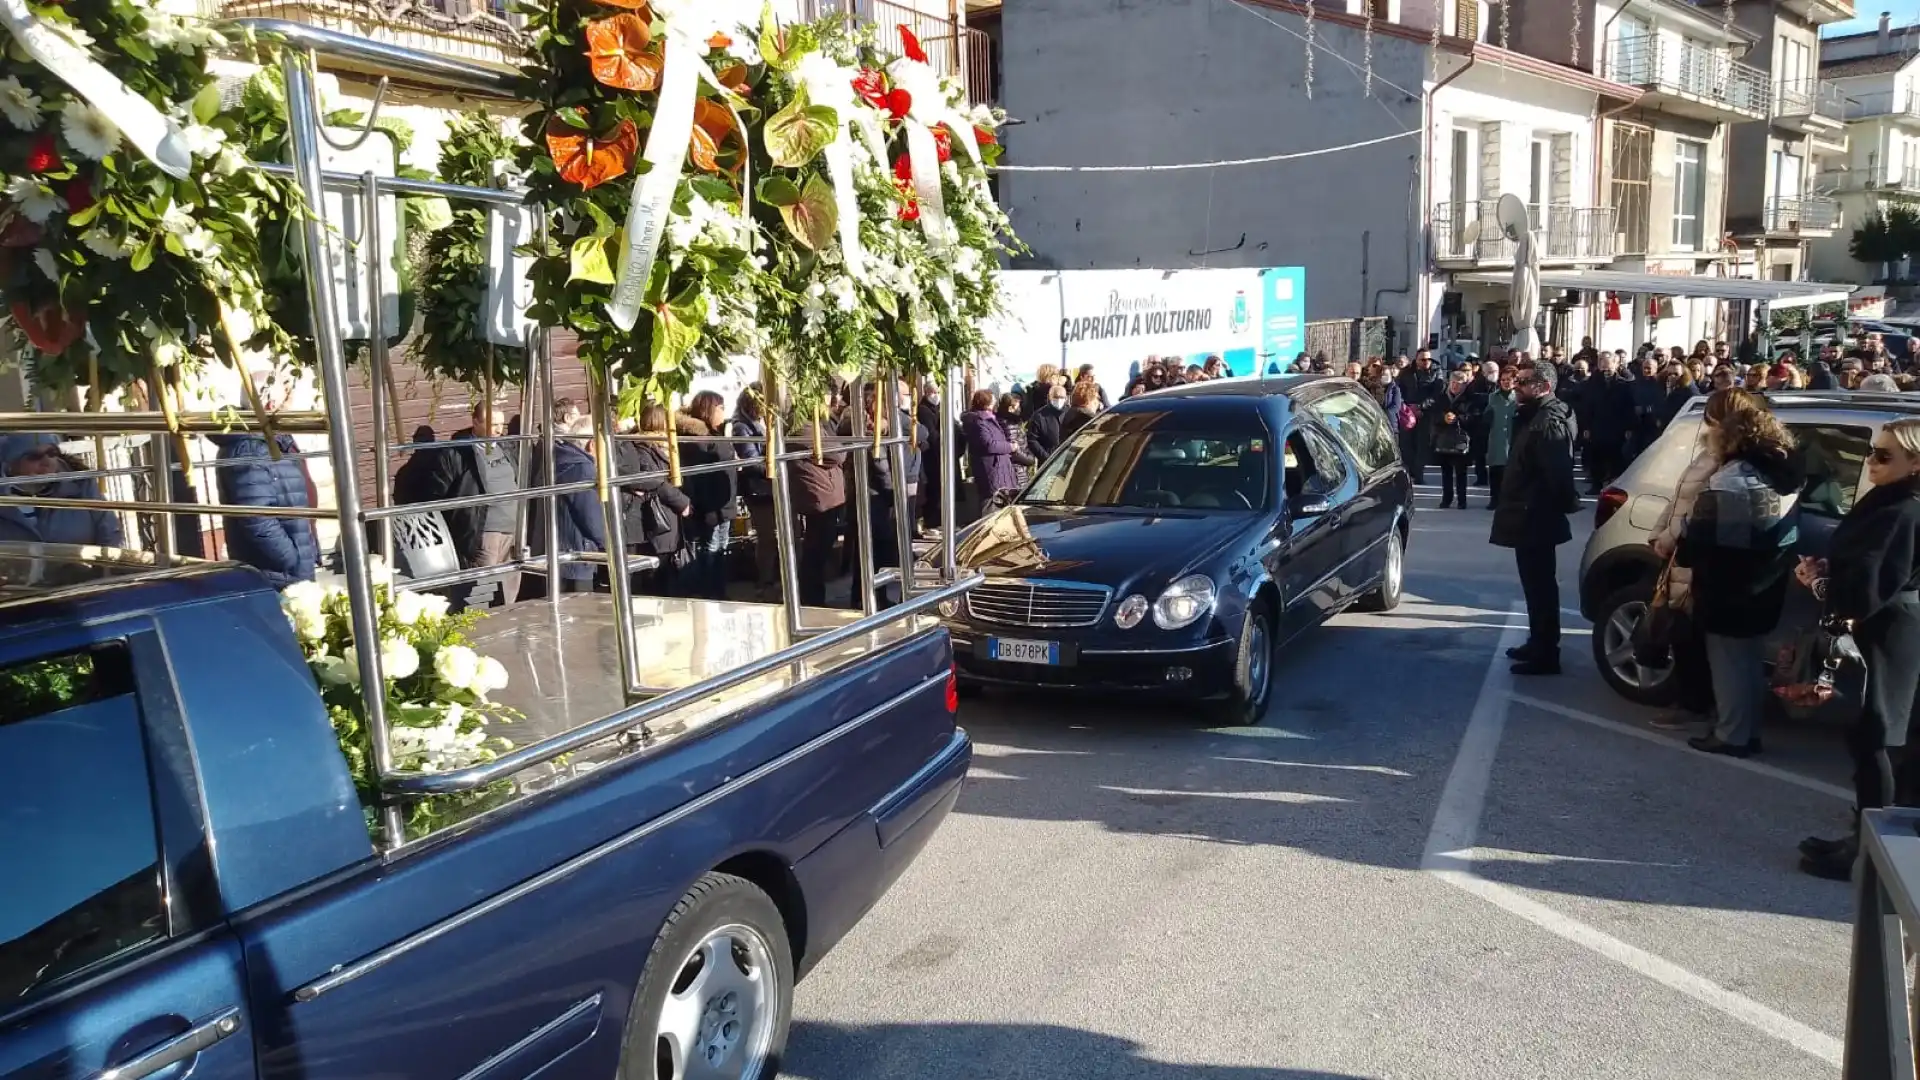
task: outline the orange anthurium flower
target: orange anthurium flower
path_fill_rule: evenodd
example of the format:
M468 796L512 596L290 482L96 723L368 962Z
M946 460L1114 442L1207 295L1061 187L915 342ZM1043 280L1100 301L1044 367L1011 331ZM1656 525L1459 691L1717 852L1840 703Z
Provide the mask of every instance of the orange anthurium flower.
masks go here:
M993 130L980 125L973 125L977 144L984 146L997 144L997 136Z
M85 328L85 320L76 314L67 312L54 305L47 305L36 312L24 301L16 301L10 306L13 319L36 349L50 356L59 355L80 338Z
M724 141L737 130L732 111L714 99L702 98L696 101L694 109L694 122L697 128L703 130L716 145Z
M589 23L586 30L588 56L594 78L604 85L632 91L651 91L657 87L663 64L662 57L648 51L651 35L648 23L634 13L624 13Z
M902 45L903 55L908 59L923 63L928 62L928 57L916 35L904 24L899 24L898 29Z
M633 11L644 21L651 22L651 13L648 0L599 0L599 2L612 6Z
M704 171L711 172L720 171L717 159L718 147L713 137L701 127L696 126L691 130L689 157L697 167Z
M724 33L715 32L707 41L710 50L724 50L731 47L733 43L732 39Z
M562 178L586 190L630 172L639 144L638 131L633 121L623 119L609 134L596 138L556 118L549 121L545 134L548 148Z
M738 94L744 95L750 87L748 70L746 64L736 64L725 69L718 74L718 81L724 86Z

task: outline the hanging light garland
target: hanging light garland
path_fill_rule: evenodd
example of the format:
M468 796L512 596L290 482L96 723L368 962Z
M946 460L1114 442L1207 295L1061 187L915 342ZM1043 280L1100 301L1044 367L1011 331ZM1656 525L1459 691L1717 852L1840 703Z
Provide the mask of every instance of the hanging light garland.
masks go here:
M1571 6L1570 53L1572 66L1578 68L1581 62L1581 40L1583 32L1582 25L1582 13L1580 0L1573 0Z
M1314 0L1305 0L1305 38L1306 48L1304 78L1306 96L1310 101L1313 96L1315 36L1316 29L1314 19L1315 11Z
M1440 42L1444 20L1445 0L1434 0L1434 9L1430 45L1430 72L1429 81L1437 83L1439 79Z
M1370 97L1372 92L1373 72L1373 60L1372 56L1373 46L1374 15L1372 0L1366 0L1366 12L1363 30L1363 74L1365 95Z
M1500 46L1503 51L1510 49L1510 0L1501 0L1500 7Z

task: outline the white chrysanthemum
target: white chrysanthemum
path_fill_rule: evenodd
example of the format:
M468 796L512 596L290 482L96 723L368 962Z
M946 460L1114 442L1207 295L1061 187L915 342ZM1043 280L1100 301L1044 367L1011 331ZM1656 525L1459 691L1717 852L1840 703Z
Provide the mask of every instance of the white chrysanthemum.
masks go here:
M160 231L167 234L183 235L198 227L196 220L184 207L176 203L170 203L163 212L160 224Z
M101 160L112 154L120 145L120 131L103 113L84 102L76 99L63 106L61 115L62 133L70 147L79 155L94 160Z
M17 207L22 215L35 224L45 224L52 215L65 207L65 201L39 182L29 177L15 177L6 184L5 198Z
M304 622L317 622L323 618L323 605L328 595L324 586L312 581L302 581L291 584L281 591L280 600L282 608ZM151 334L152 322L148 321L142 324L142 331Z
M59 266L51 251L44 247L35 249L33 256L34 264L47 279L56 283L60 281Z
M420 593L407 590L397 590L393 598L392 610L395 620L404 626L413 626L423 619L436 619L445 615L449 607L449 602L446 597Z
M317 670L319 680L324 686L357 685L359 681L358 665L350 659L353 651L349 647L347 658L324 655L313 658L310 662Z
M384 677L391 679L404 679L416 673L420 667L420 659L418 649L403 637L393 635L383 639L381 645L381 660Z
M374 587L391 586L393 581L393 572L390 566L383 557L377 554L369 554L367 561L367 565L370 584Z
M201 124L190 124L182 129L181 134L190 153L197 158L215 157L226 141L225 133L216 128Z
M444 682L456 690L467 690L472 688L480 670L482 658L470 648L462 645L453 645L438 650L435 659L435 673Z
M209 230L197 226L181 235L182 244L190 255L195 256L204 263L210 263L221 255L222 249Z
M81 242L94 253L111 260L119 260L129 256L133 250L132 246L117 239L103 229L97 226L84 231L80 237Z
M222 145L213 157L211 169L218 176L231 176L248 166L249 160L243 153L230 145Z
M683 251L697 242L702 233L701 224L688 216L670 215L666 229L669 246L673 249Z
M0 80L0 112L14 127L26 131L36 131L40 124L40 115L43 104L42 99L12 75Z
M500 661L491 657L481 657L471 689L482 697L497 690L503 689L508 685L509 677L505 667Z

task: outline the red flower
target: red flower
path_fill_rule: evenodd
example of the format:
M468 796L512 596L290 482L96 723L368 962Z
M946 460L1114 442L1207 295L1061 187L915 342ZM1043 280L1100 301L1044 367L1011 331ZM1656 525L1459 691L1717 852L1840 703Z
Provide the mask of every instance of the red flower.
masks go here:
M898 28L904 56L911 60L923 63L928 62L928 57L914 33L904 24L900 24Z
M63 193L70 212L78 212L93 206L96 200L89 173L78 173L66 183Z
M893 166L893 175L900 184L910 184L913 178L912 166L909 156L903 155L895 159Z
M62 163L55 141L54 132L46 131L37 136L28 150L25 164L28 171L32 173L46 173L58 169Z
M888 109L888 97L883 76L879 71L869 68L861 68L851 80L855 93L876 109Z
M942 163L949 162L952 158L952 134L945 125L934 127L932 133L935 143L938 161Z
M909 92L900 88L895 88L886 95L886 106L890 112L892 119L898 120L903 118L910 112L912 104L912 98Z
M984 146L997 144L997 136L993 130L976 124L974 130L977 144Z
M80 338L85 328L85 321L77 313L65 312L51 304L36 312L23 300L14 302L11 307L13 319L36 349L50 356L59 355Z
M920 216L920 208L916 199L911 199L900 208L898 212L899 220L909 222L919 220Z

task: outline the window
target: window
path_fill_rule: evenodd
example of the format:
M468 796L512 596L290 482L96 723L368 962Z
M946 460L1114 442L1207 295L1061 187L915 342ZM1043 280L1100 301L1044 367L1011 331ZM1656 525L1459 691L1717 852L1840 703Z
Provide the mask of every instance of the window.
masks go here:
M1530 227L1537 229L1544 226L1545 209L1549 176L1550 153L1547 142L1534 138L1529 144L1528 203Z
M1305 503L1321 501L1338 494L1347 476L1347 468L1338 450L1318 431L1310 427L1302 426L1295 429L1286 441L1284 453L1285 483L1288 505L1295 509ZM1296 526L1304 523L1296 519Z
M0 1010L29 997L44 986L165 936L167 930L160 872L160 859L140 716L124 647L112 646L47 658L0 670L0 784L8 794L0 809L0 859L8 884L0 893Z
M1023 504L1123 508L1179 508L1253 510L1268 506L1271 481L1270 438L1256 416L1224 417L1210 410L1204 415L1182 415L1166 411L1111 413L1077 433L1044 463L1019 502Z
M1837 518L1851 510L1864 472L1865 461L1871 449L1872 430L1868 428L1832 425L1789 424L1798 444L1808 477L1799 497L1802 511Z
M1648 248L1650 211L1650 187L1653 135L1652 128L1615 122L1612 137L1612 205L1616 212L1616 251L1625 254L1645 254Z
M1390 467L1399 460L1397 438L1385 415L1375 403L1359 394L1347 391L1328 395L1308 406L1347 449L1363 470L1372 473Z
M1702 247L1705 194L1705 143L1681 139L1675 143L1675 209L1672 233L1672 244L1677 249L1698 250Z
M1456 36L1475 41L1479 41L1480 13L1480 0L1455 0L1455 32Z

